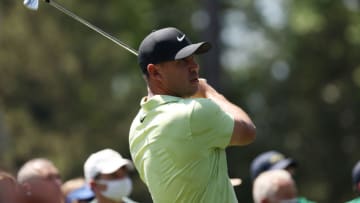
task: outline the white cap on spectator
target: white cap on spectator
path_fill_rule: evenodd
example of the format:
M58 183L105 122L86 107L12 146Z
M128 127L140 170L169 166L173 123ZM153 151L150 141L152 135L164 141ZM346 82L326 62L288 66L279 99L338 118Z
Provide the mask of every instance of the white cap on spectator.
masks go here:
M111 149L104 149L92 154L91 154L84 164L84 174L86 182L88 182L93 179L99 174L110 174L116 171L120 168L124 166L128 166L128 169L133 169L133 166L131 161L122 157L119 153Z

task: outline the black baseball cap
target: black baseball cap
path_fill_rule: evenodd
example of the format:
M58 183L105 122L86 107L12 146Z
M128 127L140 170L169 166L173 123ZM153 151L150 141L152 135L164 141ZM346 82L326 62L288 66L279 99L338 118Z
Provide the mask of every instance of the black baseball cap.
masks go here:
M207 42L192 43L189 39L183 32L176 28L172 27L167 27L152 32L144 38L139 47L138 54L138 61L141 68L144 74L147 74L147 64L157 64L161 62L170 61L185 58L191 55L205 53L211 49L211 43Z
M250 171L252 180L253 180L261 173L265 171L277 169L285 169L289 167L297 167L297 163L294 159L290 158L286 158L283 154L277 151L273 150L269 151L267 151L262 153L259 155L252 161Z

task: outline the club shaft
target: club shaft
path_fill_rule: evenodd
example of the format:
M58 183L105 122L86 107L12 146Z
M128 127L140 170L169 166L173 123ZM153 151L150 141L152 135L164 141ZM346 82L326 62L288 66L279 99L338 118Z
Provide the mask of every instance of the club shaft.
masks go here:
M128 45L114 37L87 21L68 10L59 4L52 0L46 0L44 1L48 3L52 6L69 16L74 19L83 24L102 35L108 39L127 50L136 56L138 55L137 51L130 47Z

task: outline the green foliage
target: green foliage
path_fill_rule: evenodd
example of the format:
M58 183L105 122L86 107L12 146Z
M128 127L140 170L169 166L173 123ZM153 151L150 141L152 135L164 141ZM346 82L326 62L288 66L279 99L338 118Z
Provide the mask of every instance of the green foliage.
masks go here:
M357 120L360 112L357 107L359 96L358 76L359 58L357 54L360 48L357 39L359 17L358 6L356 11L346 8L343 1L292 1L288 14L288 24L284 29L278 30L269 28L253 12L254 17L249 20L254 26L265 27L268 39L272 40L281 49L271 58L260 60L253 67L245 69L242 67L243 72L223 78L233 78L226 88L234 98L241 93L242 97L238 104L247 104L258 130L258 140L251 146L253 150L245 149L243 153L253 153L252 157L261 152L271 149L276 149L298 160L300 164L296 178L300 194L318 202L344 202L354 197L351 181L351 169L359 158L358 140L359 126ZM279 80L274 77L275 65L279 60L288 63L289 76L284 80ZM239 169L245 172L249 170L249 164ZM243 80L236 80L239 75L246 75ZM252 187L246 181L243 187ZM243 188L239 188L238 193L242 194Z
M230 177L240 176L244 183L236 191L240 202L251 202L251 183L249 177L250 162L257 154L270 149L276 149L298 160L300 164L296 178L300 194L318 202L343 202L352 198L350 169L359 158L358 119L360 113L357 107L360 100L360 63L358 55L360 48L359 6L346 5L346 1L311 0L297 1L281 0L286 18L284 27L275 27L268 24L257 7L258 1L221 1L220 22L225 22L225 14L230 11L239 13L246 20L236 19L220 26L224 29L240 26L252 31L251 36L261 36L260 49L258 38L248 47L238 53L248 53L247 58L251 63L230 64L224 61L222 75L217 76L221 82L221 90L230 100L244 108L254 120L258 130L258 138L253 144L240 148L230 148L228 160ZM41 156L52 159L59 168L65 180L82 174L82 164L89 154L106 146L118 150L124 157L130 157L127 137L130 124L139 107L140 98L146 94L145 83L141 77L135 56L43 2L37 12L27 10L19 1L3 0L0 5L0 165L15 172L28 159ZM170 2L161 0L115 1L58 0L60 4L136 49L144 36L151 30L166 26L176 26L188 33L194 41L201 38L192 27L192 16L195 11L206 8L198 2L187 0ZM134 199L143 202L151 202L148 192L134 171L135 188ZM222 44L222 54L239 46L235 41ZM227 39L248 40L233 36L222 36Z

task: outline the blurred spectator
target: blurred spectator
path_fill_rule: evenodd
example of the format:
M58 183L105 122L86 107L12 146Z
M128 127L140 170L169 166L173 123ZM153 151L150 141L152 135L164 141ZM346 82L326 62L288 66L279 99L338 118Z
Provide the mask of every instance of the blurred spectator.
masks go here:
M67 181L63 184L61 188L63 193L66 198L66 203L85 203L89 202L95 198L95 195L88 185L85 183L85 179L81 177L71 179Z
M92 190L89 185L85 184L85 185L69 193L66 198L67 199L67 203L88 203L92 201L95 197L95 195L93 191Z
M128 198L132 190L132 181L129 176L128 172L133 169L133 165L131 161L122 157L119 153L111 149L105 149L92 154L91 154L86 161L84 165L84 174L86 182L95 193L95 200L91 201L94 203L133 203L135 202Z
M293 176L298 165L296 161L295 160L291 158L287 158L281 153L277 151L271 150L273 151L268 151L260 154L252 161L250 171L251 177L253 181L260 173L261 173L268 170L279 169L284 169L288 171Z
M9 173L0 170L0 203L20 203L20 197L18 191L18 185L15 178Z
M297 189L294 181L291 175L287 171L280 169L276 170L272 170L266 171L260 174L255 178L253 186L253 198L255 203L314 203L302 197L297 197Z
M352 179L354 188L357 194L360 192L360 161L358 161L355 165L352 172ZM347 202L348 203L360 203L360 197L358 197L352 200Z
M73 191L80 188L84 185L85 185L85 179L81 177L76 177L78 178L75 178L68 180L62 184L61 189L64 195L65 196L66 196Z
M50 160L42 158L38 158L27 161L19 170L17 175L17 179L23 191L24 195L24 201L27 203L64 203L64 197L61 190L61 184L62 184L58 169L54 165Z

